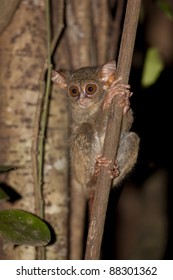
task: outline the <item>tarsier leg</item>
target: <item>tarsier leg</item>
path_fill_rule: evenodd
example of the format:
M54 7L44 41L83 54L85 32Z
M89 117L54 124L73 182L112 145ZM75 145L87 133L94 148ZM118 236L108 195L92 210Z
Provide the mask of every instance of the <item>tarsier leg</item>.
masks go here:
M113 186L114 186L120 183L127 173L130 172L136 162L138 153L139 145L139 137L134 132L130 132L121 136L119 149L118 150L117 159L120 173L118 177L113 180Z

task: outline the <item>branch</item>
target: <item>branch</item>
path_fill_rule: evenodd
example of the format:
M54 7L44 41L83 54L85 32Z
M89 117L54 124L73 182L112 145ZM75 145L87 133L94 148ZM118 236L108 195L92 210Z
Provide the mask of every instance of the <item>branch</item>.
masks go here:
M95 260L100 258L100 253L102 241L105 220L109 196L111 185L111 180L108 175L106 169L102 168L97 181L95 194L91 216L87 241L85 259ZM136 32L140 8L141 0L128 0L127 5L123 31L118 62L117 76L123 76L123 83L127 83L130 71ZM103 152L103 156L107 158L112 160L112 170L113 168L113 162L116 157L120 134L123 114L122 108L118 107L116 102L118 95L113 101L109 114L105 140L104 145Z
M119 44L118 43L120 39L121 31L121 25L123 14L124 9L125 5L125 0L120 0L122 1L118 1L117 5L115 18L113 22L111 24L111 34L109 42L110 47L109 52L109 59L112 59L113 57L117 57L118 52L118 48Z

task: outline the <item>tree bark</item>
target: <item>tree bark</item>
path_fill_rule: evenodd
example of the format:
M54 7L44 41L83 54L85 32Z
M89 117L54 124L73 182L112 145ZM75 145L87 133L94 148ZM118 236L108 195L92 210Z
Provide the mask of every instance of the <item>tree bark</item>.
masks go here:
M32 158L32 145L35 115L38 104L38 98L40 90L40 78L46 57L46 34L45 15L44 0L28 1L23 0L9 25L0 37L1 72L1 102L0 106L1 118L0 129L1 133L0 140L0 154L1 152L0 164L14 165L18 168L7 175L3 175L1 180L21 195L21 199L12 204L8 203L3 204L3 208L20 208L35 213L35 205ZM54 230L54 235L57 237L54 243L46 248L46 254L48 259L67 259L68 229L68 225L67 221L68 213L67 180L68 165L67 156L67 112L65 97L57 89L52 95L50 103L50 110L46 141L45 165L43 194L45 202L45 218ZM10 247L5 250L6 257L10 259L35 259L35 247L19 246L15 250Z
M1 0L0 3L0 35L9 23L12 17L15 12L18 5L20 4L21 0L15 0L11 1L10 5L9 6L9 2L5 0Z

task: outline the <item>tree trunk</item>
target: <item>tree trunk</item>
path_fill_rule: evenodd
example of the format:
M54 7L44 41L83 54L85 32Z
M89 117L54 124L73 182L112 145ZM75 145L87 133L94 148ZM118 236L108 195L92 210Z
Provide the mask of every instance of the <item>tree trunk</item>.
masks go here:
M13 18L10 24L3 33L0 38L1 72L1 99L0 108L1 118L0 129L1 133L0 138L0 152L1 156L0 161L0 165L12 165L18 168L7 175L1 175L1 181L9 186L22 197L14 203L4 203L2 208L20 208L35 213L35 204L33 176L32 149L32 144L34 133L35 117L40 89L40 78L47 54L46 53L46 37L45 8L43 0L33 1L22 1ZM52 95L50 106L49 122L47 132L46 145L44 181L45 218L53 228L56 238L55 242L46 249L48 259L67 259L67 226L68 208L67 185L67 168L68 164L67 157L67 112L65 98L57 89ZM35 259L35 248L26 246L18 246L15 250L9 246L5 251L6 259Z

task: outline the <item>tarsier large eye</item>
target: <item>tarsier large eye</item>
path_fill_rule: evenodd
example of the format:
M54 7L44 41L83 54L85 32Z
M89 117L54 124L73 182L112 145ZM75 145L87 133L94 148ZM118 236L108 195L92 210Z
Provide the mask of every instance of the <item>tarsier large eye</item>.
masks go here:
M96 93L97 89L97 85L93 83L88 83L90 84L87 84L85 88L87 95L92 95Z
M77 97L80 93L79 88L77 86L73 85L71 86L70 86L68 90L70 95L73 97Z

